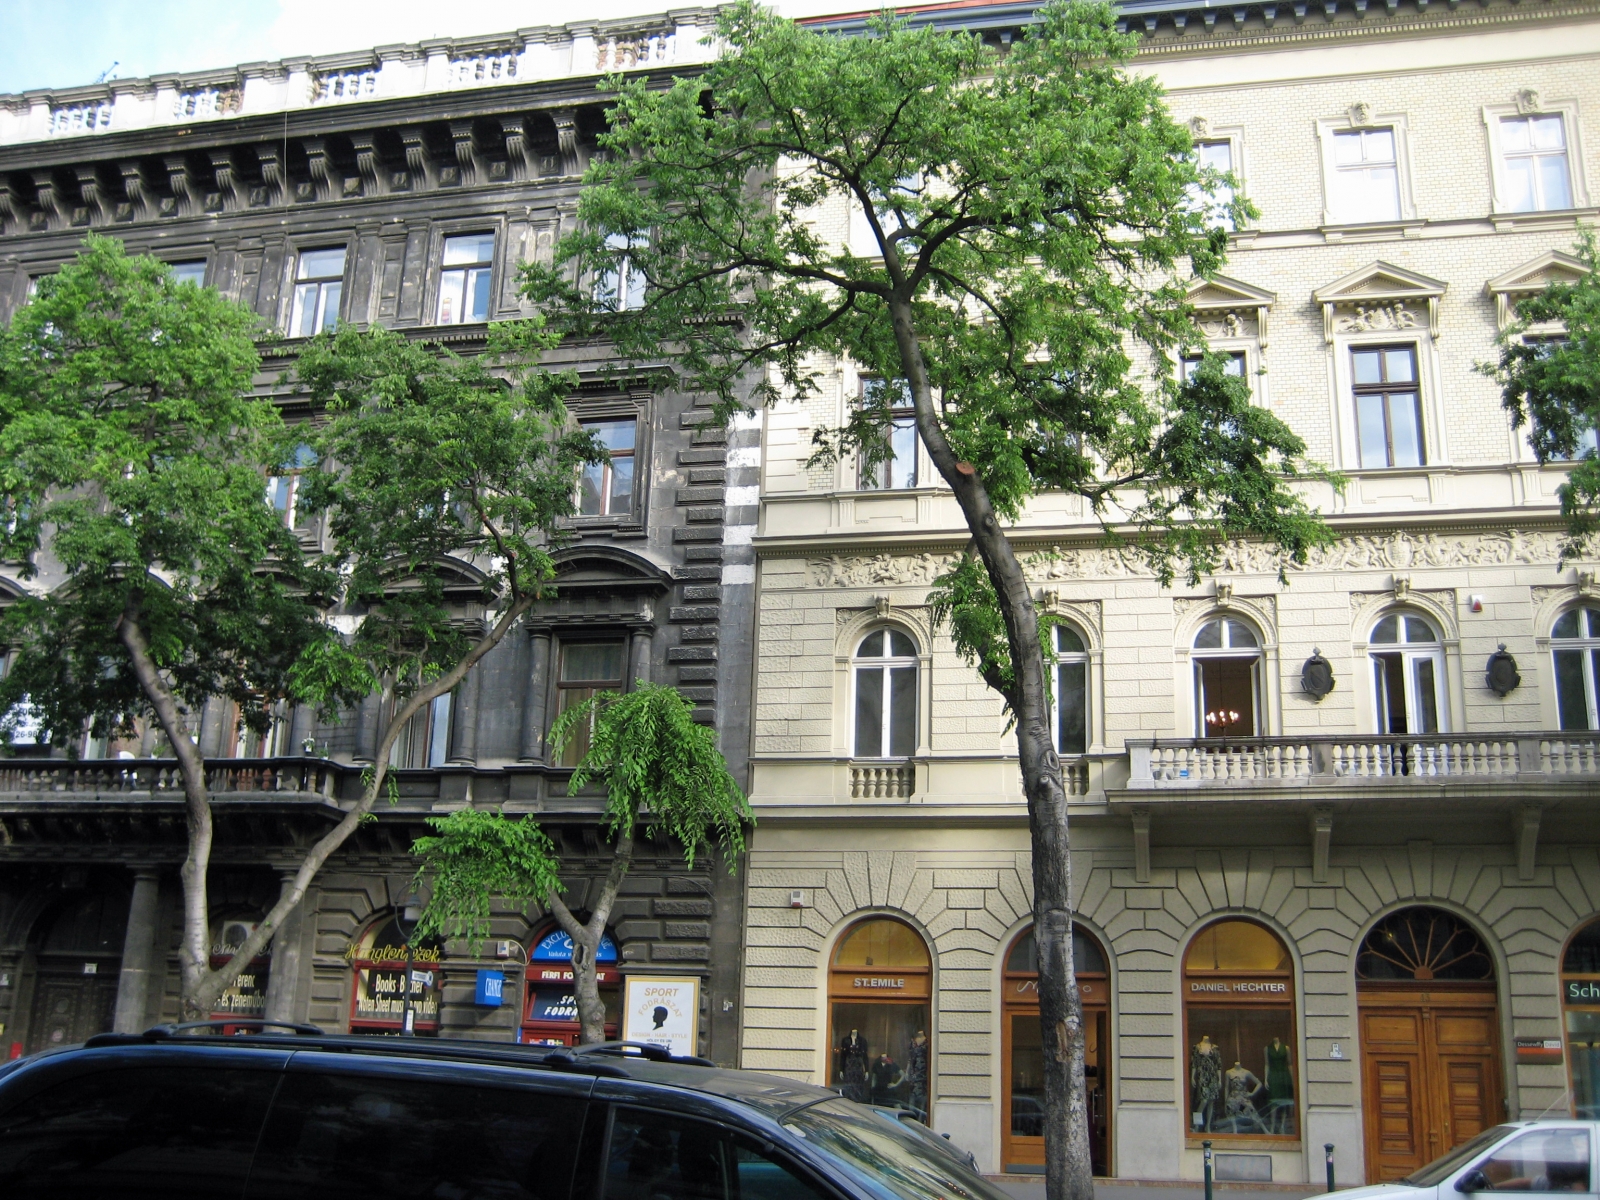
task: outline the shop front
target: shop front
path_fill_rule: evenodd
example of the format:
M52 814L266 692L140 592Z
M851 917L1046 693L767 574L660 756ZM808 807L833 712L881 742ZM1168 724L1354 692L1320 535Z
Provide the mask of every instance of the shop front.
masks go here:
M213 1019L224 1020L235 1017L242 1019L259 1019L264 1016L271 963L270 948L253 959L235 978L232 984L222 992L213 1006L211 1015ZM247 937L255 931L259 920L248 918L227 918L213 923L210 956L210 967L216 970L229 962ZM224 1032L232 1032L232 1028L225 1028Z
M1571 938L1563 957L1561 982L1565 1049L1574 1116L1586 1119L1600 1119L1600 920L1588 922ZM1519 1058L1524 1057L1519 1044Z
M572 964L573 944L570 936L558 928L550 928L534 939L528 953L525 995L519 1039L524 1045L575 1046L579 1041L580 1030ZM619 956L616 944L610 934L604 934L596 954L597 980L606 1015L605 1036L609 1040L617 1037L621 979L617 966Z
M931 958L927 945L916 931L902 922L887 918L868 918L848 929L837 944L829 974L829 1055L828 1084L852 1100L910 1110L922 1121L928 1120L931 1053L930 1035Z
M1007 1173L1038 1174L1044 1171L1044 1058L1039 1013L1037 948L1031 927L1015 939L1005 957L1003 977L1002 1055L1005 1083L1002 1092L1002 1170ZM1092 1167L1095 1176L1109 1176L1110 1117L1112 1098L1109 1016L1110 981L1105 954L1097 939L1075 926L1073 953L1084 1024L1085 1048L1085 1081Z
M431 940L409 945L394 914L382 916L345 952L353 975L350 1026L352 1034L396 1035L406 1031L408 1020L416 1035L437 1036L439 1021L439 999L443 984L441 944Z

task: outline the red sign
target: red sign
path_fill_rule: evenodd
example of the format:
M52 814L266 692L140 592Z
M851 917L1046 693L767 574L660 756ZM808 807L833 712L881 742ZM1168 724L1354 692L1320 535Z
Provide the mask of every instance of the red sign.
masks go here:
M574 982L575 978L574 971L569 967L539 963L527 967L526 978L532 984L557 984ZM597 984L609 984L617 982L621 975L616 971L597 967L596 974Z
M1563 1048L1560 1038L1517 1038L1515 1044L1517 1063L1540 1064L1560 1064L1563 1060Z

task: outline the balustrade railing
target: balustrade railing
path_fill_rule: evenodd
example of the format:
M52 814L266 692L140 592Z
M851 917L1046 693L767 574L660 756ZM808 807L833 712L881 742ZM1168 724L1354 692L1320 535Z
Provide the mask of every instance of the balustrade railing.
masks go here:
M81 760L20 758L0 760L0 793L49 795L54 794L182 794L183 782L177 759L121 759ZM309 794L332 797L341 772L354 769L328 760L308 758L278 758L270 759L209 759L205 762L207 787L215 797L252 793Z
M866 763L851 763L850 768L850 793L852 799L900 799L909 798L915 790L916 767L911 763L873 764Z
M1562 734L1558 736L1486 736L1463 734L1338 736L1275 738L1156 740L1129 744L1130 788L1357 784L1372 781L1423 782L1443 779L1483 781L1540 778L1600 777L1600 734Z

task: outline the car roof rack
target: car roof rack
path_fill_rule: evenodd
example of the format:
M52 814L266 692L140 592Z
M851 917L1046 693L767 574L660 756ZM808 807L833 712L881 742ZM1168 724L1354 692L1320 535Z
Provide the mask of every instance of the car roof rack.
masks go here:
M717 1065L710 1060L696 1056L677 1056L658 1044L635 1041L615 1040L598 1043L581 1044L570 1051L575 1056L599 1054L621 1057L637 1056L656 1062L713 1067Z
M138 1034L110 1033L96 1034L83 1043L87 1048L169 1040L196 1030L247 1029L256 1034L264 1033L268 1030L286 1030L298 1036L326 1036L325 1031L317 1026L304 1023L284 1022L253 1018L228 1018L176 1023L165 1023L152 1026Z

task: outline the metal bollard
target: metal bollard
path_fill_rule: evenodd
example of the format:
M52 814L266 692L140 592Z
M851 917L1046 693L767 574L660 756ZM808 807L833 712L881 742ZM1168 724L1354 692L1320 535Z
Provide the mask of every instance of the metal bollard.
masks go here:
M1334 1143L1325 1143L1325 1152L1327 1191L1331 1193L1336 1190L1334 1158Z
M1212 1143L1209 1139L1202 1141L1204 1165L1204 1194L1205 1200L1213 1200L1213 1164Z

